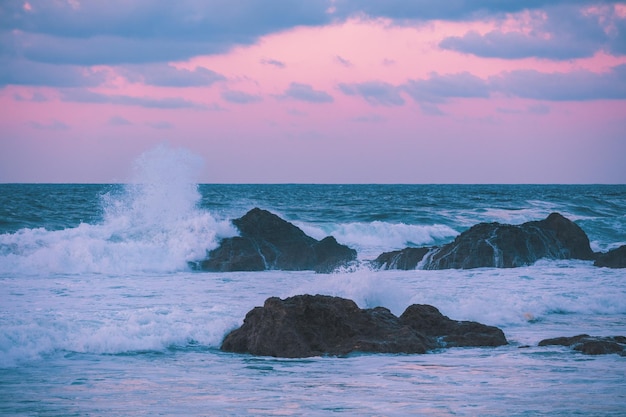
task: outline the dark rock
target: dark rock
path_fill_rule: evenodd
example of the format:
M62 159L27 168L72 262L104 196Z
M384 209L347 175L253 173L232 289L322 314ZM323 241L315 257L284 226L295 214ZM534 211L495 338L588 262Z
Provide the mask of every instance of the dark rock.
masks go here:
M282 300L275 297L266 300L263 307L256 307L247 314L241 327L230 332L224 340L221 349L225 351L275 357L305 357L325 355L343 355L353 352L394 353L425 353L430 350L448 346L495 346L507 343L502 332L500 340L496 341L494 328L471 322L456 322L444 316L431 306L411 306L399 319L386 308L360 309L352 300L322 295L299 295ZM427 326L419 322L423 319L428 320ZM481 344L481 338L487 342Z
M557 345L570 347L574 350L589 355L612 354L616 353L622 356L626 356L626 336L600 337L596 337L582 334L571 337L562 337L547 339L540 341L538 346L542 346Z
M617 268L626 268L626 244L615 249L611 250L606 253L597 254L597 258L594 264L596 266L602 267Z
M344 245L339 244L334 238L329 236L319 241L307 235L296 226L265 210L254 208L241 218L233 220L233 224L239 229L241 236L223 239L219 247L208 253L208 258L197 263L197 267L202 270L219 272L230 271L255 271L272 269L285 270L313 270L319 272L329 272L356 259L356 251Z
M596 257L590 247L588 237L579 226L557 213L552 213L545 220L528 222L520 225L509 225L497 223L480 223L460 234L453 242L434 249L420 248L411 251L405 250L381 255L373 262L386 269L393 268L404 269L423 260L423 269L466 269L484 267L510 268L529 265L542 258L557 259L576 259L591 260ZM423 252L422 259L415 261Z
M441 314L437 308L429 305L419 305L415 304L408 307L400 317L401 322L409 326L414 330L431 338L435 338L444 344L445 347L470 347L489 346L493 347L507 344L505 336L501 329L475 322L467 321L455 321Z
M410 248L410 247L401 250L383 253L374 260L373 263L376 267L384 267L388 269L411 270L416 268L419 263L432 248Z

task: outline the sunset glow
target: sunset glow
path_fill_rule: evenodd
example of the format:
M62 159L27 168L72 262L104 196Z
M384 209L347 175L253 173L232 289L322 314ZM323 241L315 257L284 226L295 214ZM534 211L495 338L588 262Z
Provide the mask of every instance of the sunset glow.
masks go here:
M7 0L0 7L0 182L126 182L132 162L142 152L164 142L173 147L185 147L204 158L205 167L199 182L428 183L626 183L626 3L617 1L532 2L540 6L528 9L523 1L505 2L496 8L492 2L413 2L409 8L397 2L337 0L213 2L119 1L109 2Z

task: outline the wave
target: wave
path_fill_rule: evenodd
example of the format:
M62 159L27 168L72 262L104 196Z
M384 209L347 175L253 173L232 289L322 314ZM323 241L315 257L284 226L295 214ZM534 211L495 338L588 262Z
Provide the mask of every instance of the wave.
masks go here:
M448 226L439 224L427 225L413 225L401 223L391 223L379 221L374 221L370 223L357 222L338 224L332 224L322 227L297 222L293 222L306 233L319 240L328 235L332 235L339 242L357 250L359 257L367 259L375 257L385 251L401 249L410 246L421 246L439 244L456 236L460 233Z
M220 237L234 236L237 232L229 221L216 219L210 212L198 208L201 196L193 179L201 165L194 155L186 151L159 147L142 155L136 163L134 180L119 192L110 192L102 196L103 220L99 225L82 223L77 227L51 231L42 228L22 229L15 233L0 235L0 272L28 274L35 273L130 273L146 271L177 271L187 268L187 262L204 257L207 251L217 246Z

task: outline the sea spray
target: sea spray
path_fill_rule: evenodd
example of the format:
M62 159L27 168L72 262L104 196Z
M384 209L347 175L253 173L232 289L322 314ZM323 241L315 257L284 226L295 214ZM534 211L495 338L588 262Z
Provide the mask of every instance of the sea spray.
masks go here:
M0 235L1 257L0 272L41 273L82 273L86 272L120 274L130 274L144 271L165 272L186 270L188 261L206 257L206 251L216 247L220 237L236 235L236 231L228 220L216 220L209 211L197 208L201 197L197 189L196 180L202 166L202 159L185 149L175 149L165 146L160 146L141 155L136 161L133 178L121 188L102 195L103 220L96 224L81 224L76 227L55 231L48 231L42 228L21 230L13 234Z

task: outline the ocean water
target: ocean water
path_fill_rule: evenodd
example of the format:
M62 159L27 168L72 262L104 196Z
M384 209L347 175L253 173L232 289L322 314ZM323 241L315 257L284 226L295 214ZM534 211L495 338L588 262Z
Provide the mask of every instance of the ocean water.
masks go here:
M225 415L472 416L626 416L626 358L617 355L587 356L562 347L536 347L541 339L585 333L601 336L626 335L626 271L594 267L587 261L542 261L524 268L429 271L378 271L361 264L333 274L279 271L216 273L191 272L186 262L200 259L223 238L238 233L229 222L255 206L270 210L318 239L330 234L358 251L360 261L372 259L384 251L445 243L477 222L519 223L542 219L555 210L579 224L590 238L594 251L604 251L626 244L626 185L227 185L195 184L198 159L185 152L156 150L137 161L136 174L127 184L80 185L0 184L0 416L221 416ZM361 307L385 306L398 316L411 303L431 303L452 319L477 321L502 328L511 344L496 348L454 348L421 355L352 354L345 357L286 359L224 353L218 349L225 334L242 323L245 313L271 296L285 297L303 293L336 295L352 299Z

